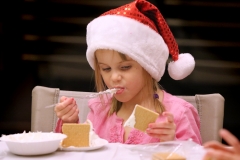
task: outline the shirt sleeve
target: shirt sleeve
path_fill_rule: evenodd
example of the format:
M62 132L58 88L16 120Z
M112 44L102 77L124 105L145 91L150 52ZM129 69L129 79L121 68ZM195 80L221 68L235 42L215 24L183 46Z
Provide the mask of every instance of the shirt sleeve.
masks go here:
M185 104L185 108L181 114L179 120L176 125L177 126L176 133L176 139L181 140L187 140L191 139L195 142L201 145L202 143L200 132L200 120L199 116L195 107L190 104L186 102Z
M88 116L87 114L87 119L91 121L93 124L97 124L101 122L100 121L104 119L108 115L109 107L109 99L102 99L104 100L103 102L98 98L94 98L96 99L89 100L88 105L90 110L89 111Z
M92 106L94 104L90 103L89 104L89 108L90 108L89 112L87 116L88 121L89 119L94 125L94 114L95 114L94 110Z
M63 123L61 119L58 119L57 124L55 130L56 133L62 133L62 127Z

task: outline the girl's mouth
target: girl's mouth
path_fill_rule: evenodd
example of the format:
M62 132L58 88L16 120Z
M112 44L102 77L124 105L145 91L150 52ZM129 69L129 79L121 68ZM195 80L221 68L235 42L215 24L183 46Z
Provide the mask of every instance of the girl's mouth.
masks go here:
M121 94L124 90L124 88L116 87L114 88L118 89L116 93L117 94Z

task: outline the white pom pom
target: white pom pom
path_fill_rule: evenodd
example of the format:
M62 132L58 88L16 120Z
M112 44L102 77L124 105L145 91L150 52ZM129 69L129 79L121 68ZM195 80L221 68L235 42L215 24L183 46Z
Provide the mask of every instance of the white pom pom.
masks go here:
M183 79L189 75L193 70L195 66L195 62L193 57L192 55L188 53L183 53L185 54L179 54L179 57L177 61L173 61L169 63L168 68L168 72L171 78L175 80L179 80Z

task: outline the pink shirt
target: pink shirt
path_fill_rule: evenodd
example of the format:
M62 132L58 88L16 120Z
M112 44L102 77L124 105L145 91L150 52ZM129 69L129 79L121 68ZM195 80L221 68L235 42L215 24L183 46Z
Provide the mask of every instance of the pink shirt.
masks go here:
M124 143L124 134L123 119L119 118L115 113L109 116L108 113L110 108L111 100L111 96L106 100L106 104L104 107L98 97L97 98L89 100L90 111L87 118L92 122L95 131L99 136L99 137L107 140L111 143L115 143L117 142L129 144L143 144L156 142L160 142L159 138L154 138L134 128L130 131L128 139ZM198 144L202 143L201 139L200 130L200 119L197 112L196 108L191 104L182 99L172 95L164 91L163 103L167 111L172 113L174 117L174 121L176 125L176 140L186 140L191 139ZM62 125L61 120L59 120L56 128L56 132L61 132L61 127ZM165 120L161 115L157 118L156 122L159 122Z

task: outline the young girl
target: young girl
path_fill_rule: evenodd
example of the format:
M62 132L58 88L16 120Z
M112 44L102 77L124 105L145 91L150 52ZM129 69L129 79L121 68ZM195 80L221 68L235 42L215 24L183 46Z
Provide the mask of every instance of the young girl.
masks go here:
M90 65L95 71L95 79L97 91L115 88L119 90L113 96L107 95L89 100L90 112L87 117L92 123L95 131L100 137L112 142L117 142L131 144L142 144L154 142L160 142L176 140L186 140L191 139L196 143L201 144L200 127L200 121L196 108L189 103L168 93L159 87L158 82L164 74L166 62L170 53L174 61L169 64L168 71L171 77L176 80L183 79L193 71L195 64L193 57L189 54L178 54L178 46L167 24L158 9L152 4L144 0L136 0L136 1L106 12L99 17L90 22L87 27L87 43L88 47L86 55ZM128 119L136 104L138 104L159 113L159 115L155 123L150 123L145 133L133 128L123 127L124 123ZM55 111L59 119L56 128L56 132L61 132L62 123L78 123L78 109L75 100L70 97L61 97L60 103L56 105Z

